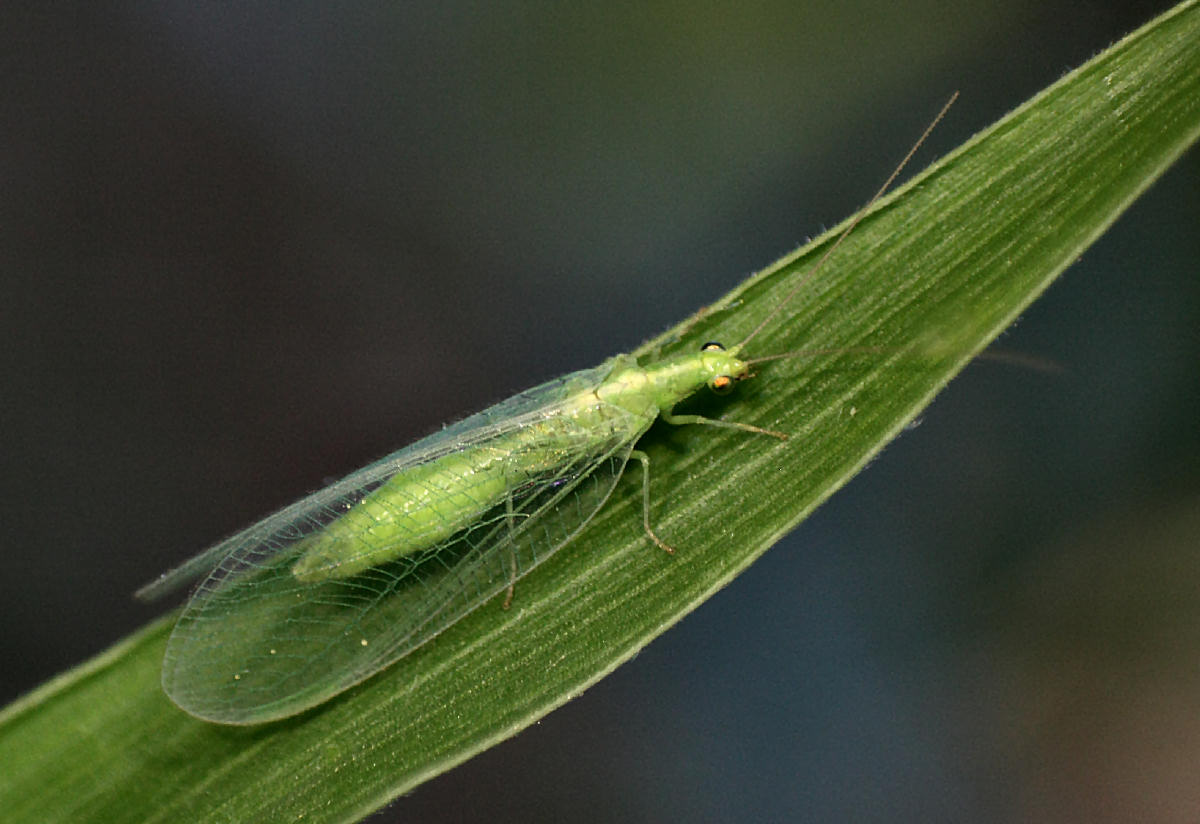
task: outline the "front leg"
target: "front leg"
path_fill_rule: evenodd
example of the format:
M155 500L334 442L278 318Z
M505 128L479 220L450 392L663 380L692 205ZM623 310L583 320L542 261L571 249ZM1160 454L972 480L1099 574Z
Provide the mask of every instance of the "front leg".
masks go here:
M789 437L787 433L766 429L743 423L708 418L698 415L674 415L673 410L667 410L660 413L661 419L666 423L673 425L701 424L734 429L760 434L764 434L785 440Z

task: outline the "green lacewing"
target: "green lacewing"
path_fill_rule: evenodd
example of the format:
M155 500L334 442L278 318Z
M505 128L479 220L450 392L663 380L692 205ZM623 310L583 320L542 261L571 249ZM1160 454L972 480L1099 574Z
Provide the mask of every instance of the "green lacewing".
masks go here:
M810 353L786 353L757 358L743 358L744 349L809 281L889 186L951 105L953 96L884 184L782 301L739 343L728 348L710 341L695 352L656 359L642 366L631 354L613 357L596 368L575 372L527 390L396 452L291 505L219 543L139 590L138 597L149 601L200 578L168 641L162 672L162 688L181 709L202 719L227 724L253 724L289 717L316 706L401 659L480 606L507 590L506 608L516 582L573 540L604 505L631 458L643 466L643 526L650 541L672 552L650 524L649 459L635 444L657 419L679 425L709 425L786 439L786 434L740 423L672 413L675 405L705 387L722 394L750 376L753 364Z

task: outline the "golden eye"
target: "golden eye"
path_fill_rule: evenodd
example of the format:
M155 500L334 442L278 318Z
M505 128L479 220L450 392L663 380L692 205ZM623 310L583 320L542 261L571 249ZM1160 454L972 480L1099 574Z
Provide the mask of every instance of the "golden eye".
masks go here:
M718 342L710 341L702 345L701 351L724 351L725 347Z
M733 389L734 381L730 376L721 375L715 377L710 381L709 386L712 391L717 394L727 394Z

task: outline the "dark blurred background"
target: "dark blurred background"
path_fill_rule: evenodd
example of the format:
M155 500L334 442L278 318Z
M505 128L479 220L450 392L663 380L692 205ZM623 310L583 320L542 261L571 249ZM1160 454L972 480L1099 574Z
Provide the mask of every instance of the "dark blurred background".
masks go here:
M915 164L920 168L1169 5L1165 2L765 2L724 7L675 2L592 8L554 3L237 6L236 11L188 2L81 4L73 12L7 6L0 14L0 333L3 346L0 697L6 701L106 647L164 610L135 604L129 593L160 571L326 481L522 387L634 347L862 205L952 89L964 94ZM615 674L526 732L401 799L377 820L1195 821L1200 809L1200 160L1193 150L1144 196L1000 342L1003 349L1060 363L1060 375L983 362L970 367L874 465L746 574Z

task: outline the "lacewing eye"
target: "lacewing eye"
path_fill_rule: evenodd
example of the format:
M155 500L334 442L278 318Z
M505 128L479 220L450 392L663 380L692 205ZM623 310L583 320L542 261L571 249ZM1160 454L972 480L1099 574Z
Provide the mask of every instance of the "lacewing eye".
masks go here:
M717 394L723 395L727 394L733 390L735 381L730 376L722 375L713 378L709 383L710 390Z

